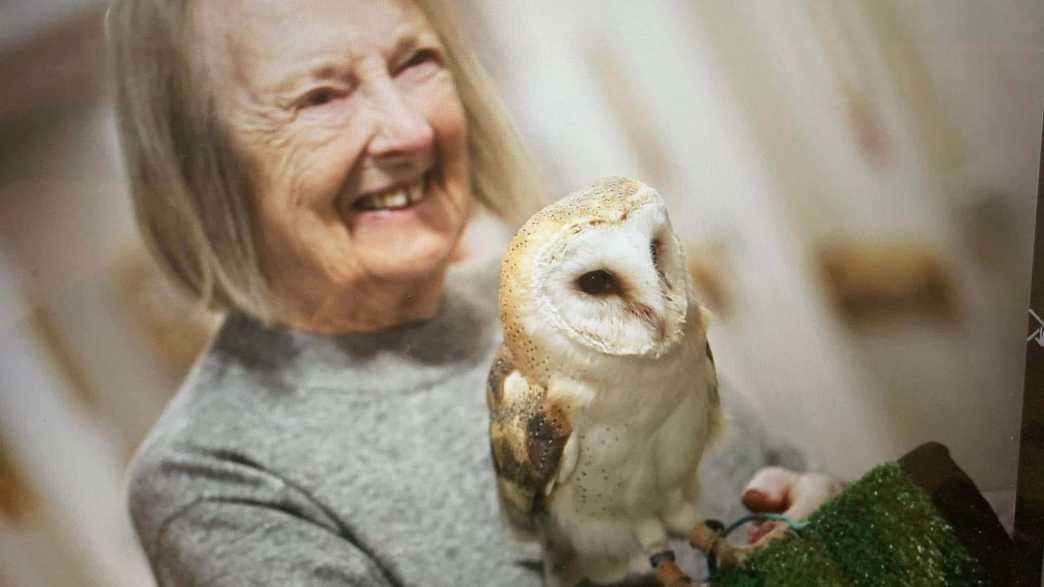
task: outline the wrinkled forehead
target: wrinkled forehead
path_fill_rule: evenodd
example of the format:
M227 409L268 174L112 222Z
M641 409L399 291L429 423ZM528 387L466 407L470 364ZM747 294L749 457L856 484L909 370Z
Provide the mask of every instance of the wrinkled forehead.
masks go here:
M264 87L275 85L292 70L334 64L336 59L349 60L371 52L390 53L396 46L413 37L433 34L425 16L413 2L404 0L191 0L190 20L200 42L195 49L211 71L222 74L233 74Z

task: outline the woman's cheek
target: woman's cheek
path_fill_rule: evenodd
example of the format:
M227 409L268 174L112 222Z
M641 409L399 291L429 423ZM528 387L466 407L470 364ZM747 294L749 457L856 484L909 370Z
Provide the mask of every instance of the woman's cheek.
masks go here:
M313 133L320 137L327 136L342 127L351 116L355 105L356 99L352 96L338 99L322 105L302 109L296 114L294 122L295 130L307 133Z
M437 125L452 138L463 141L467 134L467 119L462 103L451 79L447 79L439 97L431 102L438 106L432 116L438 120Z
M331 201L343 190L349 174L355 167L361 153L360 143L349 129L343 124L345 117L332 114L323 120L313 120L314 124L287 148L280 169L283 175L292 179L292 187L297 199Z

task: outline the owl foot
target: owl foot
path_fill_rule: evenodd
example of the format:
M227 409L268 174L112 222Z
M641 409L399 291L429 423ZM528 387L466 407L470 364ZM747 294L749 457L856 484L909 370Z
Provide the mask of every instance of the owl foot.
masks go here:
M756 543L748 546L738 546L727 541L720 533L720 529L709 524L705 521L697 525L689 534L689 541L691 546L703 552L724 567L736 567L744 565L750 555L766 546L773 541L785 535L788 531L788 526L781 524L777 525Z
M665 550L654 555L650 559L650 563L654 567L657 580L662 587L696 587L703 586L703 583L697 583L684 573L676 563L674 553L670 550Z

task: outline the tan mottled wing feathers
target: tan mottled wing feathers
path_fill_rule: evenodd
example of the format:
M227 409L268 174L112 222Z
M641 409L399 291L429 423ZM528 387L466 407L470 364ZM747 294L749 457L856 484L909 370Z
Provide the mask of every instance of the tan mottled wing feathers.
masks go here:
M510 351L503 345L498 352L490 371L487 388L487 400L490 412L490 440L502 515L513 530L525 537L531 537L534 530L534 517L542 511L544 492L557 475L563 449L571 432L571 425L566 414L547 400L546 388L530 383L514 366Z

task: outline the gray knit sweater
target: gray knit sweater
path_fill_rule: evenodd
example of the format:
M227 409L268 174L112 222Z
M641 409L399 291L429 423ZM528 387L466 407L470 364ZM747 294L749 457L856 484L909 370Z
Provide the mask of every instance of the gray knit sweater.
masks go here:
M452 269L439 313L432 320L373 334L322 336L263 326L243 316L230 316L136 456L129 473L129 502L136 528L160 586L319 585L407 586L540 586L540 550L512 542L498 521L488 441L484 388L487 370L499 339L494 266ZM758 467L774 463L801 466L795 453L770 447L748 411L723 389L734 419L727 442L703 466L705 512L727 520L740 515L739 489ZM680 559L692 573L703 573L694 555Z

